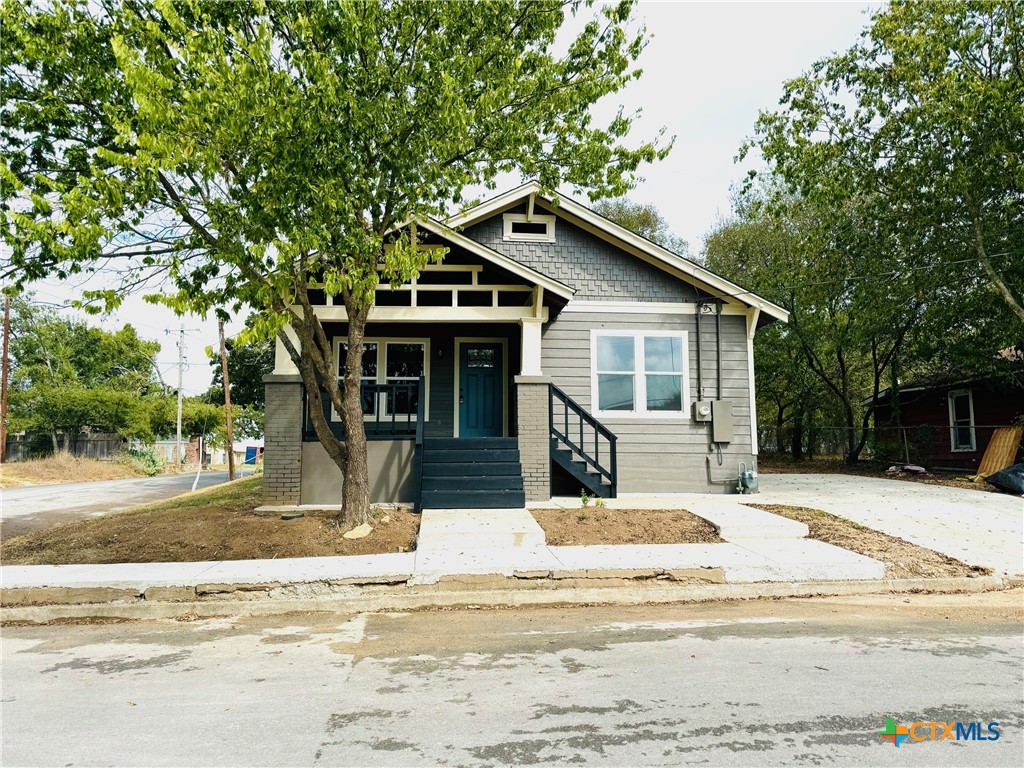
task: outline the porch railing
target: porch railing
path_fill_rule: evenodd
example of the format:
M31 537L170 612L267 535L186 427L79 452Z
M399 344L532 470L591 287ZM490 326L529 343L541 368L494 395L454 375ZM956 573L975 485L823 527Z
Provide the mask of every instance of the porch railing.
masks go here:
M365 433L368 440L412 439L421 445L425 412L425 378L421 377L416 381L406 381L381 383L362 383L360 389ZM321 399L326 417L336 438L344 439L345 433L341 419L334 416L331 402L323 391ZM309 412L308 402L304 392L304 408L303 441L318 441ZM344 394L343 382L339 379L339 387Z
M608 497L615 498L617 486L617 437L582 406L554 384L549 384L549 418L552 449L568 449L572 455L579 458L585 472L595 477L599 485L605 483L609 486Z

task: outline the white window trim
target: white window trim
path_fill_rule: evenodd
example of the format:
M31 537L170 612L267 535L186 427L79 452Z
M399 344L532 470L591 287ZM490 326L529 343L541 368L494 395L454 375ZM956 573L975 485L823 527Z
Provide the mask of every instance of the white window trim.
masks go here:
M950 434L950 444L951 452L958 453L977 452L976 433L976 426L973 402L973 393L971 388L950 391L947 396L947 403L949 416ZM956 397L965 395L968 397L970 420L969 425L971 442L970 447L957 447L956 440L956 425L954 404Z
M551 243L555 242L555 225L556 217L552 215L542 215L512 214L503 214L503 241L530 242L542 242ZM513 231L513 224L523 222L546 224L546 230L544 234L524 233L517 233Z
M668 331L619 330L591 329L591 411L596 418L608 420L621 419L652 419L678 421L689 421L691 404L689 366L688 330ZM682 410L677 412L669 411L647 411L646 373L643 363L644 350L642 341L643 337L673 337L681 339L682 351ZM634 337L634 396L637 409L632 411L615 410L611 411L599 411L597 357L597 340L599 336Z
M377 343L377 384L383 384L387 383L386 358L387 343L401 343L422 344L424 348L424 386L425 392L420 395L424 397L424 422L429 421L430 363L430 340L426 338L386 337L364 337L363 343ZM335 337L334 344L334 351L337 364L340 370L341 362L341 345L348 342L346 337ZM377 405L381 421L391 421L391 416L384 407L386 399L382 394ZM407 414L395 414L395 422L416 421L416 416ZM341 421L341 417L331 404L331 419L336 422ZM375 415L364 414L364 421L369 422L378 420Z

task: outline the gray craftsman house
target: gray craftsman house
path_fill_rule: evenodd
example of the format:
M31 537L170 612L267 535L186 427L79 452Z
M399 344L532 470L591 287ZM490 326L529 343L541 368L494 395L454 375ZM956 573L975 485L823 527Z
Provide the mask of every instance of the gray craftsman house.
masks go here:
M788 317L783 309L563 197L555 202L530 182L442 223L426 220L417 224L420 241L449 248L443 264L427 267L413 282L396 289L381 284L369 317L362 368L362 394L373 502L413 503L420 508L510 508L560 495L615 496L619 494L734 491L742 464L751 469L757 450L752 340L758 327ZM340 505L342 475L315 437L298 373L279 342L275 369L266 381L265 498L271 504ZM345 308L320 291L318 312L342 362L347 331ZM336 435L343 436L341 420L324 398Z

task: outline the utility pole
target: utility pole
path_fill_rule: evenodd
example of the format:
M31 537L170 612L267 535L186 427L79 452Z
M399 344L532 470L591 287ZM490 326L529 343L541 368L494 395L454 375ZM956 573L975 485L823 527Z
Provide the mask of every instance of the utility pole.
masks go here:
M0 388L0 464L6 461L7 419L9 378L9 347L10 325L10 311L11 299L9 295L5 297L3 326L2 369Z
M233 449L233 432L228 365L228 359L225 340L223 319L218 318L218 325L225 404L227 455L229 480L235 480L235 473Z
M184 456L182 452L182 413L183 391L184 347L185 328L182 321L180 328L178 344L178 378L177 401L177 419L175 459L178 466L182 464L184 460Z

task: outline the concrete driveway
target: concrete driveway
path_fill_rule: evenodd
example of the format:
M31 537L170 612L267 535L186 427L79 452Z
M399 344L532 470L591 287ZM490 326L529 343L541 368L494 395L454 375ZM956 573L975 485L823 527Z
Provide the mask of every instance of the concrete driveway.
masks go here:
M142 504L168 499L191 490L195 474L182 474L123 480L101 481L31 486L0 489L0 538L4 539L33 531L122 510ZM225 482L229 476L226 471L201 473L198 487L203 488Z
M820 509L951 556L973 565L987 566L1002 574L1019 575L1024 573L1024 499L1007 494L986 492L897 480L830 474L761 474L760 479L761 493L755 497L732 497L767 504L792 504Z

